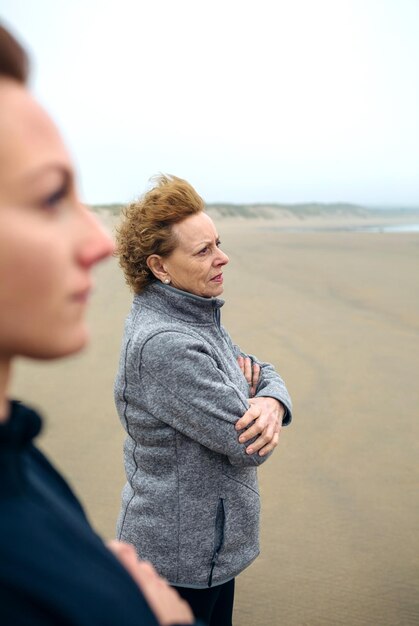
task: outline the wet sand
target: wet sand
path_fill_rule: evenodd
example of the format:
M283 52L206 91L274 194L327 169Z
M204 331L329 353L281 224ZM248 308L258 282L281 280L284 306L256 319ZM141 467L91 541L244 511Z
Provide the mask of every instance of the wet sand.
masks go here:
M259 470L262 499L262 549L260 558L238 578L235 626L413 625L419 623L419 540L418 525L419 391L418 376L419 354L419 234L328 232L282 232L268 228L282 225L263 220L218 220L223 247L230 256L224 296L223 321L235 341L247 351L274 363L285 379L294 400L294 424L281 433L281 443L271 460ZM42 409L48 423L40 443L62 469L85 504L91 520L105 538L113 536L123 482L122 451L123 433L114 410L112 387L117 364L123 321L132 300L114 259L97 270L97 287L89 314L93 341L85 354L55 364L20 363L16 368L15 395Z

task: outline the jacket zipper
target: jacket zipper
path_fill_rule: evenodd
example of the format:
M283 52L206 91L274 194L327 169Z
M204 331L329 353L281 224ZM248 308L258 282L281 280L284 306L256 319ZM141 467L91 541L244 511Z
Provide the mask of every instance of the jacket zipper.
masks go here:
M221 331L220 314L220 309L217 307L215 299L214 301L213 299L212 304L214 311L214 319L217 326L220 331Z

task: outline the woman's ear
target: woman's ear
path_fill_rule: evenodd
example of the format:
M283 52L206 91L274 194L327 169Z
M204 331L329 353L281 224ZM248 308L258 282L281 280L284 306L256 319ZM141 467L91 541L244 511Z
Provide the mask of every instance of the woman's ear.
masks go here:
M147 265L155 277L162 282L165 282L167 285L170 281L170 277L164 265L162 257L156 254L152 254L147 259Z

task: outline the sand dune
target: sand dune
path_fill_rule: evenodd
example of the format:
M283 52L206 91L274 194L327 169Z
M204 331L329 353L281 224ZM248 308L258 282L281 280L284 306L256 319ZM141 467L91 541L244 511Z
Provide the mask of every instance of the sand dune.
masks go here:
M239 579L235 626L283 624L287 626L364 625L394 626L419 624L419 540L417 530L418 511L419 405L418 365L419 357L419 234L389 234L313 232L285 233L271 228L286 222L224 219L218 222L223 247L230 256L222 321L242 348L274 363L286 381L294 400L295 423L281 434L281 444L270 461L260 469L262 500L262 555ZM43 409L48 421L42 444L69 478L85 504L91 519L105 538L113 535L123 481L122 454L123 434L113 406L112 388L124 318L132 300L114 259L97 270L97 287L90 312L93 342L85 354L56 364L20 363L16 370L15 395ZM326 216L328 224L341 223L336 217Z

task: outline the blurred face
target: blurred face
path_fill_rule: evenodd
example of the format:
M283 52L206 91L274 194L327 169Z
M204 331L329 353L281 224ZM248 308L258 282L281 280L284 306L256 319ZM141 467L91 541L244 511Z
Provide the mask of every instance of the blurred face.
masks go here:
M163 261L163 266L171 282L172 286L202 297L210 297L222 295L223 289L223 268L229 261L228 257L220 248L220 241L212 219L203 212L188 217L181 222L173 226L173 231L178 240L178 245L172 254Z
M80 204L75 187L71 162L57 130L48 116L31 97L25 88L8 79L0 78L0 355L0 359L8 359L17 354L38 358L50 358L73 353L84 346L88 338L84 317L86 305L92 286L91 269L94 264L112 252L113 244L91 214Z

